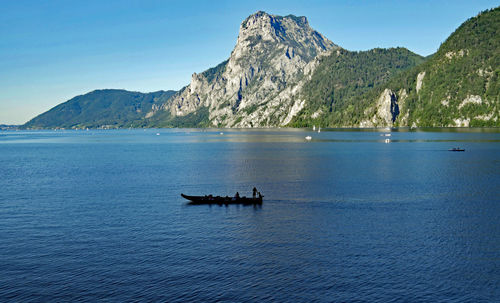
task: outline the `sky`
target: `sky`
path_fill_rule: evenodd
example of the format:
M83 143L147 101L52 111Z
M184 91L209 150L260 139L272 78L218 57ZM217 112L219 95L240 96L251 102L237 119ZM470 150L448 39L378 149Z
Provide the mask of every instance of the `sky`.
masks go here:
M306 16L311 26L336 44L348 50L366 50L378 47L403 47L424 56L434 53L444 41L460 24L484 10L498 6L500 1L476 0L432 1L428 0L330 1L311 0L305 1L290 0L216 1L184 1L114 0L50 1L0 0L0 124L21 124L63 102L96 89L113 88L144 92L163 90L177 90L189 84L192 72L201 72L220 63L229 57L237 39L240 23L248 16L260 10L276 15Z

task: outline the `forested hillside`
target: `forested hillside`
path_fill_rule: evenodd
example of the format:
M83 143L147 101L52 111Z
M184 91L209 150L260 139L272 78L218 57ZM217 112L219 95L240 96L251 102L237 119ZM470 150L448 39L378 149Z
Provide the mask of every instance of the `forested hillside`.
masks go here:
M167 101L176 91L161 91L150 93L131 92L124 90L107 89L105 90L96 90L87 94L78 96L71 99L36 117L25 124L23 128L94 128L107 127L112 128L136 126L152 109L154 105L158 105Z
M399 114L393 125L398 126L500 126L499 112L500 108L500 37L500 7L482 13L466 21L444 42L436 53L424 63L391 79L388 84L380 86L353 100L355 104L370 104L363 114L366 118L362 122L366 126L380 126L385 125L378 116L378 109L376 105L384 93L389 94L399 108Z
M366 102L354 102L354 98L380 85L385 83L395 75L424 62L424 58L404 48L392 48L390 49L374 49L369 51L355 52L344 50L338 50L327 56L320 59L320 63L311 78L304 86L300 97L306 101L307 105L294 119L290 125L295 127L317 125L334 125L339 126L356 124L363 119L363 111L367 106Z

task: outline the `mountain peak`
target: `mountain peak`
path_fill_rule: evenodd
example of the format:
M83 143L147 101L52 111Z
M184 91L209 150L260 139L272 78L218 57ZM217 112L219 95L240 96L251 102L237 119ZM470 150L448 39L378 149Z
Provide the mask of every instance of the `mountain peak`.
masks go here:
M324 51L337 46L310 27L306 17L293 15L281 16L269 14L263 11L258 11L245 19L241 24L237 42L235 49L243 49L252 50L261 48L268 43L284 45L291 47L297 50L302 49L298 52L307 62L315 57L319 52Z
M295 101L294 96L299 92L306 75L311 73L317 63L315 59L320 54L338 47L308 25L307 18L292 15L280 16L269 14L263 11L258 11L245 19L241 24L237 42L228 60L219 65L200 74L194 74L190 85L171 100L164 109L168 110L172 116L186 116L202 108L208 108L210 124L215 125L246 127L256 125L286 124L300 107L300 103L294 107ZM290 115L288 109L295 108Z
M244 20L241 25L240 30L240 35L244 31L250 31L258 29L262 30L265 32L274 31L274 34L277 35L284 34L284 30L288 29L297 28L310 29L307 18L304 16L299 16L299 17L290 14L286 16L281 16L269 14L263 11L258 11L251 15Z
M257 12L251 15L244 20L243 23L253 19L261 19L270 20L274 19L278 21L280 21L284 19L287 19L292 20L298 24L307 25L308 25L308 21L306 17L304 16L296 16L292 14L291 14L284 16L273 15L268 13L264 11L257 11Z

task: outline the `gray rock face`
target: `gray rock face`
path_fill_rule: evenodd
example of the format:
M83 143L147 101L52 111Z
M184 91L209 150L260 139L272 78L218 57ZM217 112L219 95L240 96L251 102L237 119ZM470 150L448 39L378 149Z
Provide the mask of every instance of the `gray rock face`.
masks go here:
M373 108L369 108L365 111L365 115L371 112L375 112L371 118L372 119L362 121L359 126L362 127L390 126L392 126L395 121L400 113L397 96L394 92L389 89L385 89L376 102Z
M209 108L211 124L215 126L236 127L277 126L287 124L304 105L304 100L298 100L298 94L304 82L313 71L318 61L314 59L338 47L310 27L306 18L289 15L284 17L272 15L262 12L257 12L243 21L240 27L238 39L229 59L218 66L199 74L193 73L191 83L157 110L168 110L172 115L181 116L191 113L202 107ZM156 113L151 112L149 118Z

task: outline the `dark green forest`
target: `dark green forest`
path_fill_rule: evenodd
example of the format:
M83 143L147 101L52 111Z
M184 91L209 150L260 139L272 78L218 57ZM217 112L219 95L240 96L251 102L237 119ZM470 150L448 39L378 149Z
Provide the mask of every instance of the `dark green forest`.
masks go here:
M321 58L320 63L314 72L310 81L305 84L299 98L307 100L307 105L292 121L290 125L296 127L310 126L314 124L319 125L332 126L353 125L363 118L363 109L367 104L353 102L354 98L384 83L399 73L424 62L424 58L404 48L392 48L390 49L374 49L369 51L355 52L344 50L339 50L326 57ZM311 118L312 113L322 112L317 118Z
M308 106L292 121L291 126L310 126L314 124L328 126L357 126L361 121L376 113L369 107L374 104L384 90L388 88L397 93L404 91L408 95L400 99L404 103L399 117L393 126L453 126L455 119L470 121L470 127L491 126L500 126L499 114L500 106L500 8L485 11L463 23L440 47L436 53L424 59L418 56L406 56L403 50L393 54L375 57L376 50L368 52L340 54L332 54L319 66L310 82L305 86L302 97L306 99ZM478 95L483 100L481 104L467 103L463 104L465 99ZM418 73L425 73L421 89L417 94L416 87ZM324 113L315 119L310 118L319 108ZM407 114L407 121L402 119Z
M105 90L96 90L87 94L75 97L70 100L59 105L27 122L23 127L26 128L97 128L105 126L109 128L130 127L136 126L138 120L142 120L146 113L152 110L153 105L160 105L167 101L171 96L175 94L175 91L161 91L150 93L131 92L124 90L107 89Z

